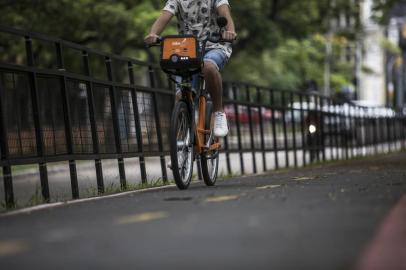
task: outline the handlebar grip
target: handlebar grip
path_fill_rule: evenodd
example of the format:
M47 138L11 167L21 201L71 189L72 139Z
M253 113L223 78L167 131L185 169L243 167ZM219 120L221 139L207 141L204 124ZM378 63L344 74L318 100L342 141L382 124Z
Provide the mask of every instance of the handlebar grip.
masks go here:
M156 46L160 46L162 42L163 38L162 40L162 37L158 37L156 42L151 44L146 44L147 48L150 48Z
M232 43L238 39L236 38L233 40L226 40L219 37L213 38L214 37L210 37L209 39L208 37L208 41L212 42L213 43L219 43L223 42L228 43Z

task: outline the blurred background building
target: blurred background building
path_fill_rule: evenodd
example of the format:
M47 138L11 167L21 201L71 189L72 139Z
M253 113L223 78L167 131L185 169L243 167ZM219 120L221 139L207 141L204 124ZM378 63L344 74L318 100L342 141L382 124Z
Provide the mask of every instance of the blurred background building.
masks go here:
M382 46L382 41L385 35L384 27L378 24L373 18L373 0L365 0L360 2L360 21L362 28L362 34L363 38L358 40L356 55L358 61L356 69L356 75L359 79L358 90L358 99L366 105L385 105L385 50Z
M389 14L388 23L386 29L386 35L389 43L399 47L391 48L392 47L387 48L386 53L386 105L401 108L405 106L406 102L405 98L406 84L406 74L405 76L406 68L406 1L399 1L391 10Z
M326 54L334 54L326 58L331 63L327 63L325 69L325 94L333 94L338 90L331 87L330 66L339 59L344 60L352 66L354 79L352 85L342 86L337 93L362 105L377 105L403 108L405 103L406 79L406 68L406 1L401 0L391 5L388 11L384 14L380 11L377 12L377 1L371 0L347 0L344 6L340 0L333 0L330 5L338 11L332 18L327 36L334 37L343 37L348 40L348 45L342 46L341 58L335 56L330 43L326 42Z

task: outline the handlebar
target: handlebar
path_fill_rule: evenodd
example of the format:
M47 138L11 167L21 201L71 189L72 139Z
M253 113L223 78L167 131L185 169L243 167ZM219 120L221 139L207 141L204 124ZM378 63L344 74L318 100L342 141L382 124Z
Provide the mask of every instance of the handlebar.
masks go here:
M220 31L217 33L215 33L210 36L205 40L203 41L203 45L204 44L208 41L212 43L221 43L223 42L228 43L232 43L237 39L231 40L226 40L222 38L222 30L227 26L228 22L226 18L224 17L218 17L216 23L217 21L217 25L220 27ZM163 39L162 37L158 37L156 42L152 44L147 45L148 48L161 45Z
M237 39L231 40L226 40L222 38L222 34L225 27L227 26L228 22L227 18L221 16L217 18L216 22L220 29L221 30L217 33L212 34L210 37L208 37L206 41L208 41L214 43L226 42L231 43Z
M231 43L235 41L237 39L231 40L227 40L220 37L219 34L214 34L209 37L204 41L202 42L204 43L208 41L212 43L223 43L221 42L227 43ZM157 46L160 46L162 42L163 38L164 37L158 37L156 43L145 45L149 48Z
M222 38L219 34L214 34L216 35L213 35L207 38L206 41L208 41L212 43L232 43L237 39L231 40L227 40Z
M151 44L146 44L146 47L149 48L157 46L160 46L162 42L163 38L160 36L158 37L156 42Z

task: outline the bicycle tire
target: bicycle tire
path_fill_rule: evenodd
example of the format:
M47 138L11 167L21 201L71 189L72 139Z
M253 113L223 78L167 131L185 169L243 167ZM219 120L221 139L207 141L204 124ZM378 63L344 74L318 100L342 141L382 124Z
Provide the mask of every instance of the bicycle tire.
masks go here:
M203 179L207 186L214 186L216 182L217 178L219 161L219 150L209 153L205 153L201 154L201 167ZM213 104L209 100L206 104L205 130L211 130L211 118L213 110ZM210 144L217 140L214 136L211 136ZM210 138L210 135L205 135L205 142Z
M184 190L188 188L192 178L193 170L194 148L193 142L192 117L187 105L183 100L176 103L176 104L172 113L170 132L170 149L171 165L175 183L180 190ZM179 130L181 133L185 131L185 134L180 134L185 136L185 138L179 138ZM181 151L179 151L179 147L183 147ZM183 160L181 155L181 154L183 154ZM188 131L190 135L187 135ZM182 130L178 129L182 128Z

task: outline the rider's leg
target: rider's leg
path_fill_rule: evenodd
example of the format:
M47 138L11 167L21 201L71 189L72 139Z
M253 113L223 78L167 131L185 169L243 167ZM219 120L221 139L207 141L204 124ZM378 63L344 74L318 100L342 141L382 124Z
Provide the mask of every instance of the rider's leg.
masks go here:
M208 90L212 99L213 103L213 108L215 112L222 112L223 110L223 100L222 102L223 94L222 81L222 77L215 64L210 61L206 61L204 62L203 73L206 84L206 87Z
M206 83L206 88L209 92L211 96L213 102L214 120L214 135L217 137L223 137L227 135L229 131L226 116L224 112L222 99L223 95L222 82L222 78L217 65L211 61L205 61L203 71L204 78Z

